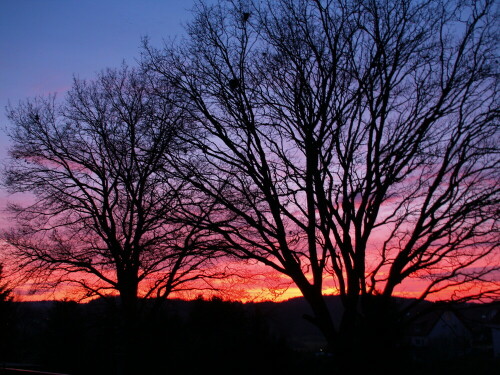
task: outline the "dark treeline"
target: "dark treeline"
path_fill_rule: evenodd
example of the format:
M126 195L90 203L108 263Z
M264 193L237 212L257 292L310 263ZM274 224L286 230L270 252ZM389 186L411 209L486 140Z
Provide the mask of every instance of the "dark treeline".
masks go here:
M171 300L159 310L146 310L140 322L139 349L135 354L136 374L195 374L206 373L229 374L329 374L337 370L338 357L323 351L327 344L317 329L301 317L310 310L303 298L297 298L282 303L266 302L245 304L238 302L225 301L216 297L206 300L201 297L193 301ZM0 374L2 366L76 374L113 374L119 369L121 344L116 335L119 325L117 299L100 299L83 304L70 301L50 301L1 304L4 312L3 336L4 348L0 356ZM481 305L468 304L452 307L434 303L427 303L422 315L411 318L398 326L397 355L385 359L391 362L384 368L411 374L440 374L446 372L456 374L467 374L473 371L483 374L493 374L499 360L494 358L492 351L492 340L489 328L491 321L500 316L499 304ZM409 341L414 337L424 338L418 332L436 320L432 317L451 310L456 313L467 332L462 335L440 336L427 346L414 345ZM366 355L360 352L360 357L372 371L376 369ZM330 297L332 307L340 304L337 297ZM401 298L397 303L401 306L409 302ZM439 331L439 323L435 323L434 331ZM444 315L447 326L451 320ZM454 326L456 332L461 328Z
M136 355L137 374L197 374L201 373L234 374L300 374L307 370L316 373L328 373L325 366L328 359L316 357L314 353L298 353L287 344L284 336L271 328L267 318L257 305L246 305L236 302L227 302L217 298L208 301L201 298L192 302L173 300L163 309L150 313L146 312L140 322L139 344ZM108 301L97 300L86 304L80 304L70 301L54 301L12 304L9 335L5 337L8 344L0 359L12 365L6 367L20 367L74 374L111 374L117 371L121 343L117 339L116 331L119 330L117 300Z

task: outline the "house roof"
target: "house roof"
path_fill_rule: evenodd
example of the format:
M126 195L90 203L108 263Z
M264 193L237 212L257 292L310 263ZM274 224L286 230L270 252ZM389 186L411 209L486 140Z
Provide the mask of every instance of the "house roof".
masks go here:
M491 303L489 304L470 304L454 306L452 305L442 305L444 306L435 305L430 309L417 310L413 312L414 319L409 325L407 331L407 335L414 336L428 336L432 330L439 321L443 314L450 313L454 315L468 330L472 331L478 328L488 326L500 326L500 303Z

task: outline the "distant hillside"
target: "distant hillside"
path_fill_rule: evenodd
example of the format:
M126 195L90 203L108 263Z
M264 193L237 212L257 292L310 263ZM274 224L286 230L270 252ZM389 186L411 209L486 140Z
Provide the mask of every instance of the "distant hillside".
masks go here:
M209 300L169 300L158 310L151 309L152 301L144 301L144 315L140 322L140 345L137 353L149 370L143 373L172 373L193 374L208 373L253 375L257 373L275 375L330 374L336 356L319 354L326 343L318 329L303 316L312 314L304 298L296 298L282 302L241 303L224 301L216 298ZM36 364L40 370L74 374L112 374L120 344L117 334L120 328L120 318L117 307L118 298L100 299L85 303L50 301L12 303L12 318L8 324L9 332L0 332L6 344L0 354L0 363ZM430 331L442 312L454 314L470 331L472 339L468 347L469 356L461 359L476 366L490 367L495 351L491 337L492 324L499 328L500 304L463 304L453 306L426 302L406 316L413 324L412 328L419 328L418 340L428 340L421 334ZM429 340L426 346L405 346L405 353L412 355L405 360L422 365L418 360L428 353L437 353ZM339 317L342 309L339 296L326 297L329 308ZM418 332L414 329L404 332L404 346ZM441 372L427 372L434 367L434 361L423 371L410 374L435 375ZM397 306L407 306L415 300L395 299ZM450 364L444 361L441 365L446 367ZM460 364L454 368L467 368ZM426 315L421 314L426 311L431 311Z
M325 341L320 331L303 316L312 315L312 311L304 298L298 297L282 302L254 302L250 303L228 302L223 303L232 305L236 309L220 311L221 315L233 313L237 309L244 310L249 317L259 317L264 320L272 335L285 340L293 350L315 351L326 345ZM62 303L54 301L42 301L40 302L18 302L19 311L29 320L37 324L46 320L55 304ZM166 317L175 317L186 323L200 301L194 300L189 301L177 299L170 299L162 306L161 313ZM467 321L480 321L481 317L489 316L500 309L497 304L482 305L478 304L462 304L454 307ZM78 305L78 309L85 314L104 314L110 307L117 303L117 298L107 300L101 299ZM326 297L329 308L333 316L337 319L334 323L339 326L342 307L339 295ZM412 311L412 315L418 316L425 312L443 308L442 305L424 301L420 304L418 309ZM416 301L411 299L395 298L396 303L402 307ZM208 305L211 301L203 301ZM206 324L212 324L208 319Z

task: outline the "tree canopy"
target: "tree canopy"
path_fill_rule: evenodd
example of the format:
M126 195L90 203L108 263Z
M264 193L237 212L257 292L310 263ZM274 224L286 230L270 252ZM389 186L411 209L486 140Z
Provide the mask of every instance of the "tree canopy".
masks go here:
M312 318L332 344L351 344L376 299L385 310L400 284L411 278L426 283L417 298L423 299L447 291L452 300L499 297L499 203L498 50L498 20L494 2L338 0L322 1L280 0L199 3L187 29L189 36L181 43L157 49L146 43L143 62L157 82L171 82L186 98L180 103L203 132L195 137L183 133L182 138L200 152L176 160L177 170L197 196L183 212L188 223L204 213L202 225L213 230L229 244L231 254L242 259L255 259L292 278L315 312ZM326 284L334 286L342 298L344 310L331 312L322 296Z
M185 282L195 280L208 272L200 265L211 260L203 236L195 228L176 223L171 214L179 203L179 191L185 184L169 175L168 159L183 148L176 134L187 125L183 110L173 104L175 94L165 87L161 98L154 95L146 78L139 70L125 67L105 71L94 81L75 80L72 88L61 104L54 97L30 99L9 110L8 115L13 124L11 156L12 160L4 174L5 185L13 192L30 192L34 196L29 205L11 205L18 226L3 237L11 245L17 260L28 276L46 283L70 281L84 287L88 297L109 294L113 289L134 305L137 297L165 298L173 290L182 289Z

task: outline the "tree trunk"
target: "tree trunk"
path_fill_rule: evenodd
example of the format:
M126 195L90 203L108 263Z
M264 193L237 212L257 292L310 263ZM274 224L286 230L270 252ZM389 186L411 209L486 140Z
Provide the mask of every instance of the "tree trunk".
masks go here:
M330 312L327 305L324 297L320 291L310 288L305 292L303 291L304 297L313 311L313 317L305 317L317 326L326 339L328 346L327 350L332 352L334 345L338 340L337 330L336 329Z
M338 359L337 363L341 374L363 373L368 366L371 374L384 374L391 373L404 363L404 357L398 348L398 325L396 312L393 308L389 299L379 296L372 296L366 295L349 298L346 303L339 329L338 341L335 347L335 355Z
M138 301L137 293L138 291L138 282L133 277L129 277L126 282L121 283L120 292L119 316L117 352L117 362L116 367L118 375L130 375L139 373L140 357L138 339L139 328Z

